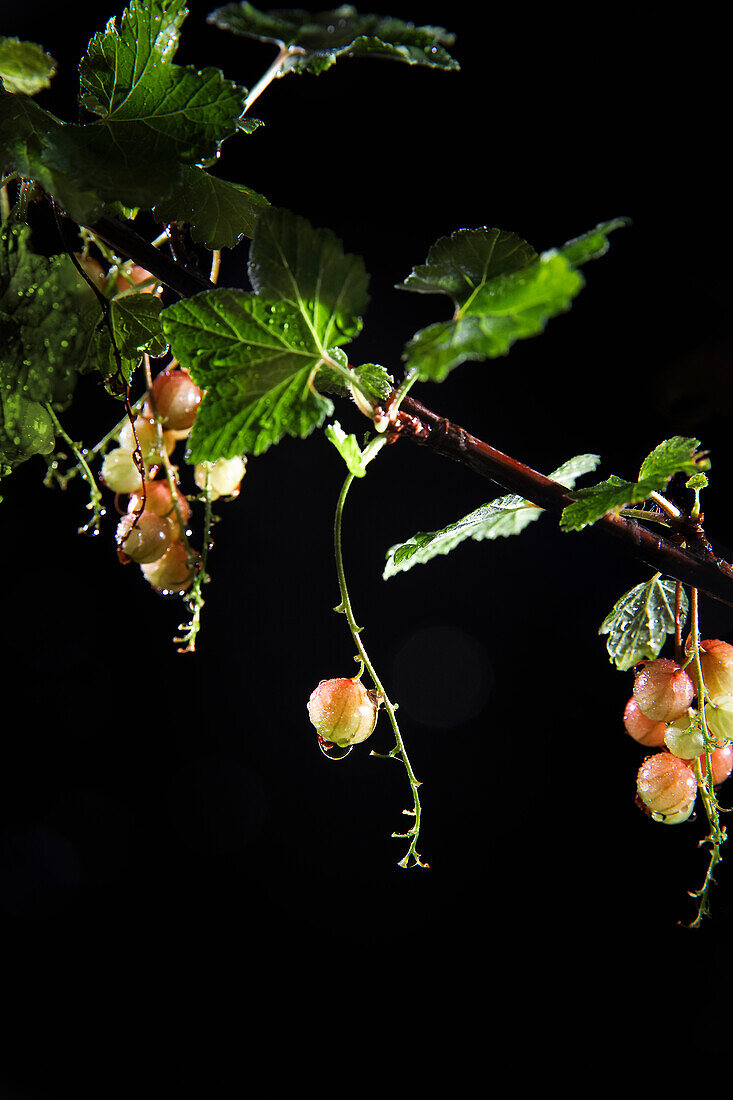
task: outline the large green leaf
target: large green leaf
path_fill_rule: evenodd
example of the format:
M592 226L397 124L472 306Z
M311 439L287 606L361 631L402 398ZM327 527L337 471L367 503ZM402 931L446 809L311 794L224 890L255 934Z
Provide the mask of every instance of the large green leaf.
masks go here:
M561 528L566 531L579 530L596 522L606 514L619 511L630 505L644 502L655 492L663 492L672 477L679 473L694 474L709 469L710 461L698 452L699 440L692 438L676 436L664 441L648 455L641 467L639 481L627 481L614 475L599 484L576 491L577 501L563 509L560 521Z
M442 381L453 368L466 360L482 360L505 354L516 340L540 333L551 318L567 310L585 283L576 266L604 253L607 233L625 223L620 219L602 224L585 236L562 247L538 255L532 247L515 234L496 229L459 230L449 237L442 238L430 249L426 263L415 268L400 287L418 292L447 294L455 304L452 320L435 324L417 333L407 345L403 357L409 369L416 370L422 380Z
M20 40L16 37L0 37L0 75L6 91L11 93L31 95L49 86L56 69L56 60L37 43Z
M184 166L181 170L180 179L152 209L158 221L169 222L174 221L188 223L193 242L204 244L209 249L232 248L245 237L252 237L257 220L268 200L245 186L228 182L218 178L201 168L193 166Z
M664 644L667 634L674 633L676 628L675 602L677 581L655 574L649 581L636 586L621 596L603 622L599 630L599 635L608 635L607 646L610 660L623 672L645 659L656 659ZM683 627L687 616L688 603L686 593L681 589L681 624Z
M383 577L387 579L418 564L424 564L437 556L449 553L468 538L478 541L516 535L540 516L543 510L518 495L512 494L492 500L461 519L438 531L418 533L405 543L393 545L388 551ZM584 454L570 459L551 474L551 478L568 488L572 487L578 477L595 469L599 461L599 455Z
M322 350L345 343L358 334L362 326L361 316L368 303L368 276L361 258L345 253L341 242L331 230L314 228L305 219L285 210L272 207L263 212L258 222L251 246L248 273L253 290L261 296L288 304L301 315L312 332L315 343Z
M108 21L105 31L95 34L80 65L83 105L107 123L134 124L152 131L158 140L163 139L170 155L184 163L213 163L223 140L236 132L246 97L246 90L225 79L220 70L211 67L200 70L173 63L181 25L187 14L184 0L131 0L117 24L114 17Z
M332 412L332 403L314 390L308 382L321 360L320 351L302 314L287 303L268 300L244 291L222 288L176 302L162 313L163 328L176 358L189 370L195 382L206 390L188 446L188 458L192 463L247 453L260 454L287 434L304 438Z
M295 71L307 70L318 73L329 67L340 57L370 55L447 70L460 68L444 47L453 45L454 36L439 26L417 26L395 18L369 14L360 14L352 5L344 5L332 10L314 13L299 9L260 11L247 2L227 4L212 13L208 19L222 30L292 48L287 67Z

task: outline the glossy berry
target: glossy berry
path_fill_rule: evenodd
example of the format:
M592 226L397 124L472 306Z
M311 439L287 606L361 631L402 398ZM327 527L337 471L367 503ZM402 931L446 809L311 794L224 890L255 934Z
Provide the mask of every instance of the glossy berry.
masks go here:
M135 432L146 467L160 464L164 458L158 438L158 431L154 419L144 416L137 416L134 421ZM135 438L130 422L126 421L119 433L118 440L121 448L131 452L135 450ZM170 454L175 447L176 441L169 432L162 431L163 447L166 454Z
M172 542L171 529L168 520L146 509L136 518L134 513L129 512L120 519L116 534L118 547L126 557L139 564L148 564L159 560L168 550Z
M705 639L700 642L700 663L704 682L709 696L714 703L733 697L733 646L718 639Z
M162 595L181 595L186 592L193 582L195 571L194 565L189 563L185 545L182 541L175 541L161 558L149 564L141 564L141 570L147 581Z
M664 743L665 734L668 726L663 722L658 722L646 717L640 710L633 696L626 705L623 716L623 721L627 732L640 744L650 747L661 747Z
M694 720L694 716L688 713L666 727L664 743L672 754L684 760L692 760L705 750L705 743L703 734L698 724Z
M196 466L194 470L194 478L197 485L202 489L206 489L207 474L210 497L213 501L221 496L237 496L240 489L240 484L246 470L246 460L243 456L230 459L221 458L212 463L203 463Z
M172 541L178 540L181 535L180 524L167 479L147 480L144 506L145 512L152 512L159 516L167 519L171 529ZM187 523L191 516L191 507L183 494L176 488L178 508L183 522ZM143 497L141 493L134 493L130 497L128 504L128 512L138 512L143 506Z
M307 707L310 719L322 739L341 747L357 744L367 739L373 731L377 718L378 705L372 692L368 691L358 679L336 678L320 682L311 694Z
M109 451L104 458L100 474L106 487L115 493L130 493L142 491L142 478L136 465L131 451L123 448L116 448Z
M637 673L633 691L634 697L642 713L655 721L671 722L683 716L691 704L694 696L694 685L687 672L673 660L661 658L656 660L643 662Z
M708 729L712 736L719 741L726 741L733 740L733 698L725 697L723 701L716 703L708 703L705 707L705 716Z
M202 391L193 381L187 371L180 369L168 369L161 372L154 381L152 389L152 399L157 413L166 429L183 430L190 429L194 423L202 397Z
M639 770L637 777L637 792L644 805L651 811L654 818L667 824L678 824L686 820L692 812L697 792L697 782L692 768L681 759L668 752L659 752L647 758Z

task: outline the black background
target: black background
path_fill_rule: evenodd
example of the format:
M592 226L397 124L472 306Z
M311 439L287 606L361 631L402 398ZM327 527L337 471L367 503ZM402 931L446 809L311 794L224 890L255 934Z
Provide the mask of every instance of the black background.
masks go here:
M82 489L45 490L42 463L30 463L4 484L2 647L6 714L0 769L0 925L3 952L30 998L20 1021L62 1013L72 989L93 1006L132 997L149 1013L158 989L207 987L206 1003L261 1004L268 1019L295 1011L318 1044L352 1032L363 990L385 1001L368 1034L459 1019L469 1028L467 990L503 1004L505 1020L547 1010L560 984L585 1005L620 983L634 1002L657 1006L670 985L681 1000L730 988L733 878L725 861L712 897L714 919L696 933L678 925L695 914L686 891L700 884L706 865L701 817L680 829L656 826L634 807L635 773L645 753L623 732L620 718L632 681L611 666L597 628L617 597L650 571L593 533L563 536L549 516L516 539L471 545L386 583L380 580L385 548L419 530L434 530L500 493L496 486L405 442L388 450L352 490L345 521L345 555L355 608L369 650L393 698L422 788L424 872L397 869L409 792L402 767L358 749L343 763L328 762L317 749L304 705L318 680L353 672L353 647L337 603L330 525L344 468L320 432L307 442L288 440L250 464L239 500L220 508L198 652L179 656L172 642L183 609L153 595L135 567L117 563L112 508L98 540L75 535L86 516ZM582 20L404 4L391 14L455 29L461 73L440 73L377 60L342 61L322 77L287 77L269 90L252 111L268 125L223 147L220 172L338 234L371 272L371 304L350 358L399 369L402 347L416 329L448 315L448 301L393 290L441 234L484 224L514 230L542 251L619 214L634 224L612 235L609 254L585 268L587 285L568 313L500 360L459 367L441 388L424 385L415 396L492 444L546 473L577 452L602 454L601 475L633 476L646 452L669 434L695 434L712 453L712 482L705 501L708 534L723 556L732 557L730 236L718 185L723 130L716 88L715 25L645 24L616 7ZM62 117L75 118L75 61L112 10L85 19L30 3L0 22L1 32L39 40L62 64L53 89L37 99ZM230 38L204 22L208 6L193 2L176 61L220 65L229 78L251 86L273 57L273 47ZM90 445L116 420L118 410L88 382L66 423ZM703 598L702 634L733 641L733 609ZM221 281L244 286L245 249L225 259ZM340 991L328 1013L311 1015L312 997L329 982ZM383 718L370 745L383 752L392 744ZM351 408L337 409L343 426L363 430ZM41 1056L21 1073L29 1086L45 1065ZM674 959L690 973L680 990Z

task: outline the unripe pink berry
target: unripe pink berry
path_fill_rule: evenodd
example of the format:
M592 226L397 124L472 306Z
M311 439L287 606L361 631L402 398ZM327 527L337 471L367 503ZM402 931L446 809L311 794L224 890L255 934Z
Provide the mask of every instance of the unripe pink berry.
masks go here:
M643 714L633 696L626 705L623 716L623 721L627 732L640 744L651 747L659 747L664 744L664 739L667 728L666 723L654 721Z
M195 572L194 564L189 562L185 544L181 541L174 541L167 552L159 559L149 564L141 564L141 570L147 581L162 595L182 595L193 583Z
M694 685L686 671L673 660L661 658L656 660L643 662L637 674L633 691L634 697L642 713L655 721L671 722L681 717L691 704L695 693Z
M337 678L320 682L311 694L307 707L310 719L322 739L342 747L362 742L370 736L376 724L378 707L374 692L367 690L359 679Z
M705 639L700 642L700 662L705 686L710 697L713 702L718 702L725 698L733 696L733 646L718 639Z
M155 377L152 389L152 397L155 408L166 429L183 430L191 428L195 420L202 397L202 391L193 381L187 371L180 369L166 369Z
M637 777L637 791L641 800L656 819L668 824L680 823L689 817L693 808L697 791L697 783L693 770L681 759L668 752L659 752L647 758L639 770Z
M181 534L180 525L176 509L167 479L151 480L146 482L146 490L144 508L146 512L153 512L158 516L167 518L171 528L172 540L178 540ZM178 507L183 522L187 523L191 516L191 506L183 494L176 488ZM135 493L130 496L128 504L128 512L137 512L143 507L143 498L142 493Z
M170 524L166 518L145 510L136 518L134 513L129 512L122 517L118 525L116 535L118 547L126 557L141 565L156 562L168 551L172 541Z

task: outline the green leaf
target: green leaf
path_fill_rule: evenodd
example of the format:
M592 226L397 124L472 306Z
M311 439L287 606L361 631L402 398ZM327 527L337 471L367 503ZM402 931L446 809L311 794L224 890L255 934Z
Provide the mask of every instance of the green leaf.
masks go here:
M438 531L416 534L407 543L393 545L387 552L387 560L383 575L385 580L418 564L424 564L438 555L447 554L468 538L478 541L519 534L522 530L541 515L543 510L535 506L520 496L512 494L496 499L482 506L460 520ZM595 469L599 461L599 455L584 454L570 459L551 474L551 478L568 488L573 487L577 478Z
M648 582L637 585L620 597L599 628L599 635L608 635L607 648L610 659L619 670L626 671L645 659L654 659L659 655L668 634L674 633L676 628L675 609L676 581L656 574ZM681 626L686 621L688 606L686 592L681 588Z
M459 307L471 299L492 279L524 269L536 261L538 257L534 249L514 233L485 227L471 230L460 230L448 237L442 237L431 247L425 264L416 267L398 288L424 293L444 293L449 295Z
M334 421L325 428L325 435L340 453L350 473L359 478L366 476L366 469L362 460L362 452L355 435L345 433L338 422Z
M92 312L88 289L67 255L49 257L34 252L28 225L10 227L6 224L0 232L0 401L2 405L2 425L0 429L0 462L12 468L33 453L49 453L53 445L53 425L45 405L61 408L68 402L74 390L78 374L87 369L89 350L96 342L95 326L101 315L96 301Z
M563 509L560 521L561 528L566 531L579 530L594 523L610 512L618 512L625 507L645 501L655 492L663 491L672 477L679 473L693 473L708 469L711 463L697 452L699 440L683 437L674 437L662 443L645 459L640 471L640 479L635 482L625 480L613 475L601 483L576 491L577 501Z
M608 235L617 229L631 225L630 218L617 218L599 224L592 230L567 242L560 250L572 264L579 265L602 256L607 252L609 246Z
M415 268L400 287L422 293L444 293L451 298L455 306L453 320L435 324L417 333L406 346L403 357L409 369L416 370L422 380L442 381L452 369L467 360L483 360L506 354L516 340L540 333L551 318L567 310L585 283L576 266L605 251L605 234L624 223L622 219L602 224L590 233L559 249L550 250L538 255L529 244L514 234L497 229L460 230L439 240L429 251L427 262Z
M643 461L639 474L639 481L653 480L661 480L665 483L677 473L697 474L702 470L709 469L710 463L698 451L700 441L691 437L674 436L660 443Z
M174 64L171 60L177 48L181 24L188 13L183 0L132 0L121 16L118 28L114 17L108 21L105 31L95 34L80 65L83 106L107 123L130 124L152 131L157 142L162 138L170 156L188 164L214 163L222 141L236 132L246 97L246 90L225 79L220 70L210 67L199 70Z
M331 230L314 228L304 219L286 210L270 207L261 214L253 237L248 268L250 283L257 294L272 300L287 303L301 314L322 354L330 347L345 344L358 334L362 326L361 315L368 303L368 279L362 258L345 253L341 242Z
M154 217L163 222L186 222L189 226L192 240L212 250L233 247L245 237L253 237L257 219L269 201L249 188L222 180L199 167L185 166L181 170L179 181L153 208Z
M208 19L221 29L239 35L294 48L288 60L288 70L322 72L343 56L374 56L448 70L460 68L444 47L453 45L454 36L438 26L415 26L395 18L359 13L352 5L344 5L332 10L316 13L295 9L261 12L247 2L230 4L215 10Z
M354 367L349 365L348 358L342 350L336 347L328 349L328 357L331 362L319 368L316 378L317 387L321 392L334 393L349 397L352 393L352 386L356 388L365 399L373 405L383 405L389 397L394 387L394 379L382 365L369 363Z
M222 288L193 296L167 307L161 315L164 332L178 361L189 370L195 382L206 391L187 447L190 462L210 461L247 453L260 454L287 434L304 438L332 412L332 404L315 391L309 382L321 360L320 350L303 314L286 302L268 300L247 292Z
M37 43L20 40L16 37L0 37L0 74L6 91L10 93L32 95L50 86L51 79L55 73L57 64L54 58Z

